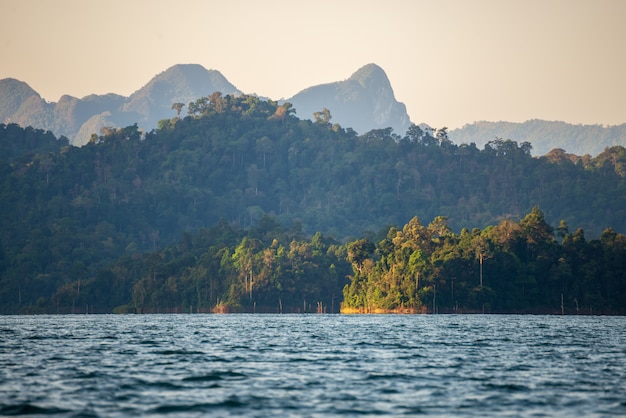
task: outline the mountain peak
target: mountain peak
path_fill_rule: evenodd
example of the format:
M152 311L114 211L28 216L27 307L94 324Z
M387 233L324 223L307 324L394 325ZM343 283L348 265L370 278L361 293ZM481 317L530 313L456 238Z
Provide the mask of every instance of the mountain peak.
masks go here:
M352 76L348 79L351 80L356 81L364 87L371 85L382 84L391 87L390 82L384 70L379 66L373 63L371 63L362 67L352 74Z
M364 133L370 130L391 127L398 135L404 135L411 123L404 104L396 100L389 80L383 69L377 65L371 63L362 67L355 72L347 80L310 87L300 92L288 101L293 104L300 118L306 118L323 108L329 109L334 120L346 128L352 128L359 133Z
M1 80L0 81L0 122L8 121L19 110L23 103L33 96L35 96L38 100L42 100L39 94L26 83L13 78L6 78Z
M180 72L186 74L190 76L194 73L199 74L209 71L215 71L213 70L208 70L200 64L190 63L185 64L176 64L168 68L160 73L161 74L176 72Z
M225 94L238 91L218 70L208 69L198 64L176 64L155 76L150 82L155 82L166 81L171 83L192 85L196 84L209 83L216 86L224 87L227 91L222 92ZM210 91L205 94L210 94Z
M220 91L224 94L240 94L241 92L233 85L217 70L209 70L198 64L177 64L156 75L144 86L129 97L131 102L135 99L145 96L146 94L163 93L166 89L170 95L178 96L181 102L185 103L203 96L207 96L216 91Z
M123 112L132 112L139 116L137 122L148 129L156 127L158 120L173 115L172 104L178 102L186 104L201 97L208 96L214 92L218 91L224 94L242 94L239 90L232 84L217 70L208 70L199 64L179 64L171 67L153 77L146 85L132 94L122 108Z

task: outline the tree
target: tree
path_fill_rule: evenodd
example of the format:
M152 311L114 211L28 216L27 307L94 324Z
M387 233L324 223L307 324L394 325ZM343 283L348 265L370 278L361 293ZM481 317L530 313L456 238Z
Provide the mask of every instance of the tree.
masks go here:
M225 106L226 102L222 96L221 92L216 91L212 93L209 97L209 104L212 109L218 113L222 113L225 109Z
M418 217L414 217L403 227L402 231L398 231L395 238L393 238L393 243L396 248L409 248L414 251L417 250L422 250L427 254L431 254L431 236L427 228L422 225Z
M452 141L449 140L448 135L448 130L447 126L442 128L436 130L436 138L440 146L444 147L452 145Z
M355 267L357 271L361 272L364 264L365 260L368 259L375 249L375 245L370 241L366 239L360 239L350 243L347 248L347 257L348 261L352 263Z
M448 218L444 216L436 216L431 223L428 225L427 230L429 234L432 239L452 235L452 231L447 224Z
M556 234L561 240L565 239L565 237L569 235L569 231L567 223L565 220L561 220L558 227L556 229Z
M277 120L283 123L287 117L291 115L297 113L290 102L286 102L281 105L276 107L276 112L268 119L273 120Z
M266 166L266 157L267 153L271 152L273 147L273 143L267 136L263 136L263 137L257 140L256 143L256 151L262 154L263 163L263 167L265 170Z
M405 137L408 141L416 143L421 143L424 136L425 136L425 132L417 125L415 124L411 124L411 125L407 131Z
M489 246L486 240L482 236L478 236L474 241L476 258L479 260L479 287L482 288L483 286L483 263L486 258L490 258L491 256L489 253Z
M554 239L554 229L545 220L544 215L537 206L534 206L529 214L526 215L520 222L520 226L522 229L527 242L529 246L534 248L542 244L552 242Z
M259 242L255 240L244 237L233 253L232 258L234 265L239 270L239 278L244 280L244 291L249 294L249 299L252 300L253 296L253 288L255 277L256 256L259 250Z
M181 114L182 108L186 105L183 103L179 103L177 102L172 104L172 109L176 110L177 114L177 117L180 117L180 112Z
M318 124L324 125L328 125L329 124L332 117L329 109L325 108L324 108L320 111L314 112L313 117L314 115L314 122Z

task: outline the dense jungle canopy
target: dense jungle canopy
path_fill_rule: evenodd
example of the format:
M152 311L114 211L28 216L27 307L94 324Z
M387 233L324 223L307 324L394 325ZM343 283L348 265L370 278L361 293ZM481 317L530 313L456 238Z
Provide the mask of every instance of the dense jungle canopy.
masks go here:
M292 106L245 95L234 97L215 93L191 103L173 105L174 118L161 121L155 131L143 132L135 126L105 129L82 148L73 147L51 133L12 124L0 125L0 281L1 313L42 312L178 311L223 309L302 311L337 311L345 293L345 306L355 309L396 308L430 309L507 310L553 309L563 293L565 303L588 311L623 311L624 269L610 254L620 254L626 222L625 148L612 146L596 157L571 155L557 149L540 158L530 156L530 145L494 137L481 151L473 144L453 144L444 128L432 130L413 125L403 138L388 128L361 134L332 123L332 115L325 108L315 113L312 121L298 119ZM400 257L393 241L416 218L445 224L445 233L431 233L424 248L413 242ZM524 220L531 215L562 234L541 236L541 242L524 230ZM477 250L473 242L480 239L486 249L481 258L484 282L476 291ZM504 223L515 230L507 241L493 235ZM349 250L361 241L369 256L356 260ZM415 282L415 267L394 264L412 259L420 265L421 279ZM503 288L495 282L494 272L513 281Z

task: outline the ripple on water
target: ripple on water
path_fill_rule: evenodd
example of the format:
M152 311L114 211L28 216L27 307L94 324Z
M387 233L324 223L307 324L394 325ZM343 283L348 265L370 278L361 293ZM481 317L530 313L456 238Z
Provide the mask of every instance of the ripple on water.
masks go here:
M54 415L68 413L72 411L58 407L45 407L36 405L29 402L23 402L25 403L11 404L0 404L0 415L9 416L36 415Z
M160 405L150 410L149 413L164 414L184 414L193 412L204 413L210 413L218 409L226 409L241 408L247 405L243 402L242 402L235 396L225 400L213 403L202 403L180 404L172 404Z
M577 317L420 315L414 316L266 315L165 315L82 316L0 317L0 415L128 416L147 415L196 416L248 416L427 415L445 416L508 415L521 416L626 415L626 319L610 317L596 318Z
M216 371L206 374L190 376L186 377L182 379L183 381L194 382L216 381L221 380L246 379L247 375L237 372L228 370L226 371Z

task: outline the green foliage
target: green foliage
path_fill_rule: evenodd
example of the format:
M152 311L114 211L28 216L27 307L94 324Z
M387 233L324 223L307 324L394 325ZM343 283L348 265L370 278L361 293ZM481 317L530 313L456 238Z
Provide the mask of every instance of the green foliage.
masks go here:
M459 236L445 229L444 219L438 217L425 229L415 217L401 231L394 228L389 229L388 239L381 241L374 251L368 251L369 257L348 257L354 269L350 284L344 288L344 309L348 311L373 312L382 311L447 312L559 313L582 314L601 313L626 314L626 237L607 228L600 240L586 241L582 229L573 234L562 230L562 243L557 242L551 227L545 223L542 212L536 207L519 222L505 220L496 226L470 232L464 229ZM358 240L346 245L349 249L360 244ZM445 230L445 234L435 232Z
M12 162L17 159L22 158L28 159L37 154L45 155L50 152L59 152L63 147L68 145L68 140L63 137L57 140L52 132L30 127L22 128L16 124L11 123L9 124L0 124L0 160L7 162Z
M269 218L264 218L257 227L245 234L240 230L233 230L225 221L212 228L200 230L196 235L185 234L177 243L158 252L132 258L124 257L108 268L103 274L109 275L109 284L123 280L132 285L132 290L127 286L127 296L132 294L132 301L119 306L115 311L148 313L163 312L209 312L216 311L275 312L315 312L321 308L325 313L338 312L342 289L345 284L349 266L338 242L319 233L310 240L298 240L299 233L284 228Z
M456 146L447 139L447 129L424 130L414 125L402 139L386 128L360 135L329 123L330 114L321 113L320 124L296 118L292 106L250 96L212 95L186 105L188 116L164 120L154 132L142 133L135 124L124 128L106 128L83 148L68 147L64 139L56 140L51 133L10 125L0 125L0 186L0 312L9 313L32 311L62 312L150 310L208 310L218 303L242 309L290 309L320 302L337 307L345 276L352 274L351 286L344 295L349 306L373 304L416 308L441 306L446 291L475 302L495 307L527 306L528 298L539 298L541 286L583 274L590 280L608 261L619 268L616 259L580 266L576 254L588 257L601 251L601 246L580 249L582 234L569 234L565 227L558 229L564 245L572 243L570 258L562 255L546 239L560 218L585 230L590 237L599 237L606 228L626 225L626 195L624 191L624 148L614 147L595 158L563 156L532 158L528 144L505 140L491 141L482 151L472 144ZM495 261L515 278L498 284L488 281L487 266ZM468 279L483 259L486 285L496 294L478 290ZM605 289L576 296L581 307L586 300L604 301ZM382 226L407 225L372 239ZM522 223L507 221L490 228L502 218L515 219L530 211ZM515 306L516 294L502 289L523 289L524 298ZM458 234L452 232L468 226L485 229ZM435 220L425 228L414 215ZM197 231L216 227L222 232L209 235ZM329 235L349 244L329 243ZM544 211L540 215L531 209L539 203ZM174 244L181 255L170 255ZM357 267L351 272L346 257ZM181 271L172 260L188 267ZM362 243L352 237L367 237ZM325 235L310 237L318 230Z

